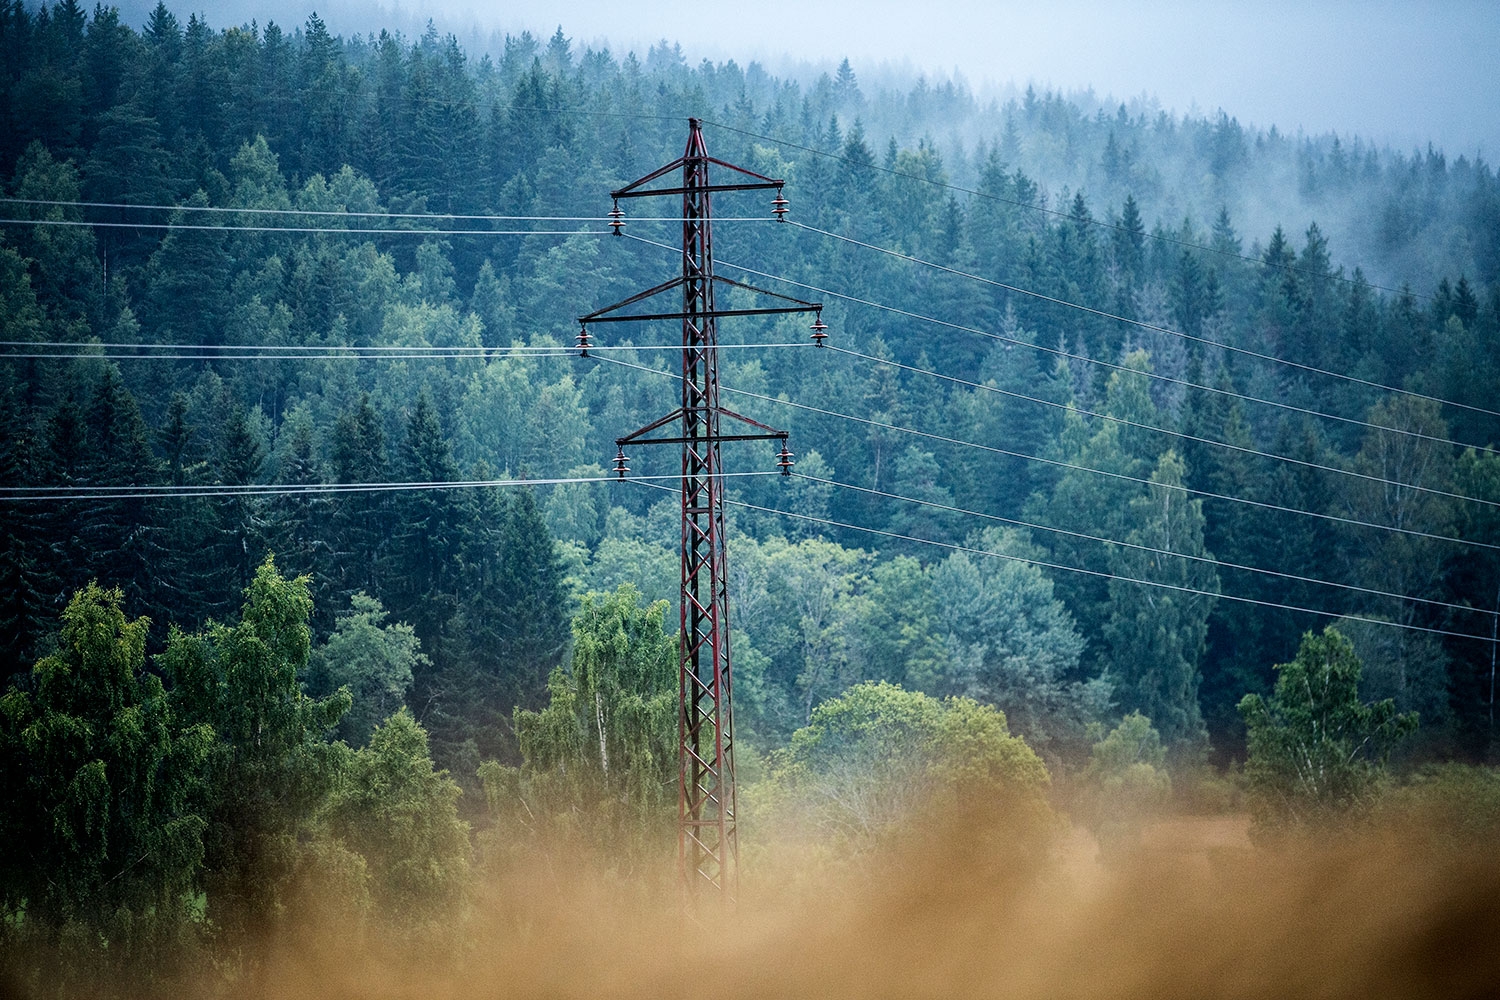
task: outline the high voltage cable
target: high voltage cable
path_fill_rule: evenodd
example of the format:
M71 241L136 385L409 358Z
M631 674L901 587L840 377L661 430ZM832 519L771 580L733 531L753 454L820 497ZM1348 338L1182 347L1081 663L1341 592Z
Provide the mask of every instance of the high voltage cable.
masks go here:
M845 413L757 393L721 386L722 391L789 406L823 415L852 421L959 446L968 447L1001 455L1149 486L1158 486L1206 498L1242 504L1275 511L1311 517L1348 525L1374 529L1491 550L1500 551L1500 545L1455 537L1274 504L1231 495L1219 494L1182 485L1157 483L1145 478L1093 468L1063 461L1034 456ZM616 364L626 364L610 358L599 359Z
M1346 476L1383 485L1406 489L1489 506L1500 507L1500 502L1409 483L1264 451L1136 421L1055 401L1047 400L923 368L836 347L828 347L832 351L862 360L940 379L973 388L1072 412L1125 426L1175 437L1196 443Z
M1044 569L1080 574L1107 580L1159 588L1175 592L1294 612L1487 642L1493 641L1490 637L1357 615L1298 606L1194 588L1107 572L1064 565L971 546L920 538L902 533L762 506L738 500L725 499L724 503L760 512L906 541L967 553L1017 562ZM671 487L642 482L642 486L671 491Z
M217 485L195 486L185 485L169 486L133 485L116 487L96 486L59 487L55 486L0 486L0 502L105 501L132 499L185 499L201 497L270 496L303 495L323 496L351 493L400 492L603 483L616 482L618 477L610 475L597 477L531 478L500 480L439 481L342 484L274 484L235 486ZM740 478L781 474L775 470L716 474L721 478ZM677 480L680 474L635 477L650 480Z
M505 215L426 212L420 213L221 206L177 204L173 205L7 197L0 197L0 204L37 205L57 207L113 209L230 214L310 216L318 217L429 220L443 219L463 221L538 222L597 222L602 224L612 221L606 216ZM777 222L772 216L733 217L716 217L714 222ZM681 216L657 216L639 217L631 216L629 222L683 222ZM39 220L2 220L7 221L43 221Z
M387 345L252 345L122 342L0 341L0 347L88 348L93 347L190 350L235 350L242 351L277 350L313 352L342 350L364 352L389 352L448 351L490 355L501 352L519 355L535 352L563 351L573 356L578 350L576 346L520 345L491 348L480 346L461 345L450 347ZM678 344L652 344L648 345L589 345L588 351L682 350ZM772 348L808 348L816 346L808 341L787 343L718 344L719 349Z
M499 360L515 358L568 358L577 356L577 347L484 348L468 347L442 348L269 346L213 345L77 344L62 343L34 344L26 342L0 342L0 359L210 360L223 361L296 360ZM588 351L625 352L681 351L680 345L591 346ZM808 342L793 343L719 345L724 349L758 349L809 348L815 346ZM93 347L134 348L144 351L170 348L180 353L122 353L93 351ZM4 349L14 346L42 346L58 349L50 352L17 352ZM239 353L202 353L207 351L231 351Z
M1314 372L1496 416L1500 413L1316 368L1181 333L989 279L794 221L792 225L829 237L842 240L997 287L1133 325ZM390 213L319 210L152 205L36 199L0 198L0 203L203 212L361 218L481 220L486 221L608 221L595 216L513 216L443 213ZM473 235L599 235L595 230L552 231L538 230L458 230L226 225L196 226L188 224L36 219L0 219L0 223L125 228L181 229L205 231L228 230L306 234L344 233L365 235L393 233L452 236ZM1144 373L1150 378L1317 417L1497 453L1492 449L1459 443L1440 437L1374 423L1154 373ZM924 321L940 324L1068 359L1119 370L1132 370L1120 365L912 313L849 296L841 296L863 304L899 312ZM636 222L679 222L679 217L633 217ZM763 217L729 217L715 221L774 221ZM764 276L799 284L770 274Z
M112 342L95 345L58 342L0 341L0 359L210 360L437 360L460 359L493 360L520 357L555 358L576 356L576 349L561 346L506 348L461 347L445 348L383 346L361 347L258 347L251 345L153 345ZM831 351L862 360L944 380L965 386L1206 445L1386 485L1500 508L1500 502L1398 481L1241 446L1041 398L838 347L830 347ZM232 354L192 353L101 353L91 350L94 346L154 350L228 351L241 352ZM591 345L588 350L616 352L680 350L680 345L603 346ZM801 343L720 345L727 349L812 348L810 342ZM43 346L51 348L75 348L65 353L17 352L2 349L18 346Z
M708 119L700 119L703 124L793 148L837 161L950 190L986 200L1009 205L1075 223L1081 223L1145 239L1214 254L1262 266L1323 279L1358 285L1359 279L1338 274L1323 273L1293 264L1272 263L1251 255L1191 242L1162 234L1132 230L1120 224L1077 215L1064 211L988 193L873 163L857 163L844 156L776 137L763 135ZM1397 295L1408 294L1409 288L1397 289L1365 281L1366 287Z
M216 225L40 219L10 219L0 219L0 225L112 228L181 231L284 233L303 235L316 234L463 236L566 236L581 235L602 236L610 234L603 230L497 230L475 229L418 229L351 227L308 227L233 225Z
M1328 472L1334 472L1339 475L1371 481L1388 486L1396 486L1404 489L1415 490L1420 493L1433 493L1447 498L1487 505L1491 507L1500 507L1500 502L1479 498L1475 496L1470 496L1465 493L1456 493L1438 489L1428 486L1418 486L1412 483L1401 483L1401 481L1393 480L1377 475L1371 475L1366 472L1357 472L1352 469L1341 469L1334 466L1308 460L1283 455L1248 447L1212 438L1207 438L1178 430L1169 429L1169 427L1161 427L1156 424L1147 424L1114 415L1082 408L1050 399L1044 399L1004 388L1000 388L995 385L988 385L983 382L976 382L928 369L924 369L884 358L875 357L842 348L828 348L835 351L878 364L883 364L923 375L927 375L953 382L980 390L1012 397L1045 406L1073 411L1090 417L1094 417L1131 427L1172 436L1205 445L1235 451L1253 456L1285 462L1307 468ZM736 264L731 264L725 261L718 261L718 263L743 270L761 277L766 277L773 280L782 280L792 285L796 285L824 294L842 298L848 298L859 303L890 310L911 318L943 325L983 334L983 336L994 336L998 339L1025 346L1038 346L1030 345L1023 340L1015 340L1010 337L1002 337L997 334L988 334L970 327L962 327L958 324L953 324L928 316L924 316L902 309L897 309L893 306L887 306L847 295L810 285L763 271L759 271ZM1451 439L1409 430L1400 429L1400 427L1389 427L1384 424L1371 423L1371 421L1357 420L1347 417L1338 417L1338 420L1344 420L1367 427L1372 430L1376 430L1422 439L1459 448L1475 448L1475 451L1482 451L1489 454L1500 454L1500 452L1486 447L1479 447L1479 445L1465 445ZM1117 364L1107 363L1107 361L1097 361L1097 364L1103 364L1107 367L1147 378L1152 378L1152 373ZM1274 405L1286 406L1290 409L1295 409L1315 415L1332 415L1330 414L1320 414L1316 411L1306 411L1299 406L1291 406L1284 403L1274 403ZM642 243L650 243L654 246L665 246L650 240L645 240L641 237L630 237ZM1058 354L1063 354L1067 357L1077 357L1077 355L1068 355L1064 352L1054 351L1048 348L1038 348ZM1193 385L1197 388L1207 388L1188 382L1187 385ZM1167 381L1178 382L1178 379L1167 379ZM1257 400L1257 402L1268 402L1268 400ZM1237 397L1239 393L1230 393ZM1089 358L1082 358L1082 360L1089 360ZM1214 391L1224 391L1222 390L1210 390Z
M309 361L314 360L412 360L422 359L441 360L463 359L486 360L518 357L539 358L562 358L574 356L574 352L560 348L555 351L517 354L504 352L494 352L489 354L467 353L417 353L395 354L350 353L292 354L261 353L253 354L173 353L166 354L61 352L53 353L0 353L0 360L12 359L103 360L203 360L226 361L277 360Z
M1460 408L1490 416L1500 417L1500 412L1400 388L1235 346L1155 325L963 271L851 237L788 220L788 224L807 231L951 274L977 281L1008 291L1110 320L1120 322L1146 330L1311 373L1347 381L1367 387Z
M860 493L908 502L948 512L991 520L1023 528L1057 534L1150 553L1203 563L1216 567L1265 575L1277 578L1347 590L1374 596L1493 616L1500 615L1498 611L1331 581L1247 565L1228 562L1211 556L1202 556L1074 531L1002 516L809 475L792 471L790 475L807 481L829 485Z
M1207 392L1247 402L1257 403L1300 414L1434 442L1499 455L1500 450L1406 429L1393 427L1358 418L1349 417L1246 394L1218 386L1207 385L1086 356L941 319L767 272L717 258L716 263L759 277L781 282L810 291L951 329L972 334L1068 360L1133 374L1157 381ZM671 251L677 248L631 234L624 234L630 239ZM1450 405L1472 409L1478 408L1423 396ZM982 281L990 280L960 272L953 272Z
M1027 454L819 407L813 405L721 385L722 391L823 415L962 447L1147 486L1157 486L1197 496L1359 527L1373 529L1488 550L1500 551L1500 545L1449 536L1286 506L1174 484L1157 483L1145 478L1083 466L1060 460ZM669 372L608 357L599 357L600 361L675 379L682 377Z

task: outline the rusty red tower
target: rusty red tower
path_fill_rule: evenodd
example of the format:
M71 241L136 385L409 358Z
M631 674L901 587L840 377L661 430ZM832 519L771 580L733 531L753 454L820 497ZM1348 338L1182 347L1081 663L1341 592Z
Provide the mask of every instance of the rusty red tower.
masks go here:
M781 443L776 462L784 475L791 469L786 433L721 407L719 400L716 322L720 317L821 311L821 303L809 303L714 275L710 200L712 193L774 189L773 213L779 220L787 211L782 182L708 156L699 121L691 118L685 155L612 193L611 225L618 236L625 223L620 199L655 196L682 196L681 275L579 319L579 347L590 345L589 325L608 322L681 320L681 407L617 441L615 472L623 480L629 471L624 448L648 444L681 445L681 554L679 710L679 861L685 884L692 894L710 890L732 900L737 893L738 853L731 659L720 444L725 441L770 440ZM777 300L763 308L718 309L714 289L728 285ZM665 313L630 308L680 287L682 308ZM731 173L724 184L710 181L710 165ZM681 186L650 186L680 170ZM720 430L723 417L744 429L727 435Z

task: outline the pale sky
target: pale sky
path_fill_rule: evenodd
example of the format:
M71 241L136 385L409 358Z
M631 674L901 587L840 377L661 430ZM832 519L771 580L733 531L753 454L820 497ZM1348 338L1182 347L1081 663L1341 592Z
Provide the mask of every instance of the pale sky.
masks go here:
M418 25L430 15L463 38L469 25L549 36L560 23L575 45L608 43L617 55L633 49L642 57L650 43L663 38L681 43L690 62L758 59L774 72L783 58L835 66L843 56L868 77L885 61L937 76L958 73L973 86L1034 83L1070 91L1092 88L1101 98L1155 97L1168 110L1226 111L1246 125L1362 137L1409 151L1430 141L1453 156L1481 152L1490 163L1500 158L1500 0L1246 0L1117 4L1090 0L1055 0L1048 4L951 0L870 0L860 3L777 0L729 3L700 0L509 0L490 6L462 0L408 0L383 6L401 22ZM273 16L290 29L316 4L335 31L368 30L362 1L217 0L206 5L215 27Z

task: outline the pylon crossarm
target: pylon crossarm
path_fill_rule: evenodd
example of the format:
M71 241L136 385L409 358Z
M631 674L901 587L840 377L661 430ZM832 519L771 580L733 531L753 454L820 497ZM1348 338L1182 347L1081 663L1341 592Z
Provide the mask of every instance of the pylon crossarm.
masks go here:
M763 437L784 438L788 436L788 432L775 429L765 424L720 406L715 409L721 416L725 416L745 424L759 428L767 432Z
M579 322L592 324L600 323L689 319L773 315L814 311L813 307L777 307L703 310L692 312L673 312L611 316L593 316L580 318Z
M711 156L704 155L699 158L713 165L719 166L742 175L754 178L764 183L755 186L762 188L774 187L779 188L783 187L785 183L784 179L775 179Z
M680 157L670 163L657 169L617 190L611 192L611 197L617 199L623 197L635 197L657 193L653 191L637 191L640 187L681 168L686 164L687 157Z
M643 197L658 195L673 195L760 190L780 187L774 183L744 183L740 184L711 184L688 187L661 188L644 191L620 192L611 196L618 198Z
M611 197L615 199L635 197L720 191L780 189L784 186L784 179L775 179L710 156L705 153L685 155L612 192ZM695 164L712 164L753 179L753 182L727 185L701 185L661 189L643 189L644 185L680 169L690 168ZM692 130L697 132L697 120L689 119Z
M712 279L717 283L794 303L796 308L787 309L788 312L820 311L823 307L823 302L813 303L798 299L794 297L778 293L716 274Z
M746 434L716 435L712 440L721 441L782 440L785 436L785 432L774 432L763 434ZM634 446L652 444L683 444L700 441L702 438L686 437L672 437L670 438L660 438L642 439L623 442L622 446Z
M679 276L582 317L577 317L580 323L606 322L645 318L635 316L611 317L607 315L625 307L681 286L687 279Z
M628 444L638 444L640 436L651 432L673 422L681 419L684 410L680 408L665 416L623 437L616 439L617 447L622 447Z

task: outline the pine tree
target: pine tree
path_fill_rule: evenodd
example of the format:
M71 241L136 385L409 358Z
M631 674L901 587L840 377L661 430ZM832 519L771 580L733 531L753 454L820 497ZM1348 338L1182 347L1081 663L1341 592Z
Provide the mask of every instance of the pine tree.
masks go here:
M78 479L84 485L101 487L150 486L158 484L158 464L148 442L147 428L131 393L125 388L115 367L105 367L86 414L87 448ZM87 570L90 576L112 587L121 587L131 602L143 607L151 589L150 571L157 527L150 502L137 496L124 499L93 499L80 502L78 537L88 555Z
M395 616L411 623L425 642L434 642L457 607L461 521L463 517L461 492L449 489L419 489L398 493L392 505L393 530L388 551L389 564L382 568L383 588ZM398 459L399 478L408 483L456 482L460 477L447 442L443 436L430 398L424 390L411 411Z
M1109 582L1110 610L1104 633L1121 708L1147 714L1170 745L1200 742L1205 734L1198 698L1200 661L1205 645L1207 622L1220 582L1212 564L1119 547L1111 551L1108 568L1118 577ZM1152 475L1149 494L1131 501L1127 542L1211 560L1203 544L1202 501L1188 498L1181 490L1185 470L1181 459L1171 451L1163 455ZM1162 583L1179 589L1146 586L1130 579Z
M254 568L264 556L264 498L232 495L219 498L215 504L217 527L214 545L215 561L219 574L213 599L222 603L223 608L232 607L233 596L249 585ZM249 486L259 482L265 456L264 448L251 428L250 416L238 402L227 401L227 418L220 432L212 468L215 483L229 487Z
M392 525L387 494L357 492L340 497L331 520L329 541L333 565L338 573L337 592L341 605L358 589L381 594L379 569L386 565ZM380 420L367 394L363 394L357 403L338 417L333 430L329 462L334 482L345 484L377 483L388 480L384 438Z

